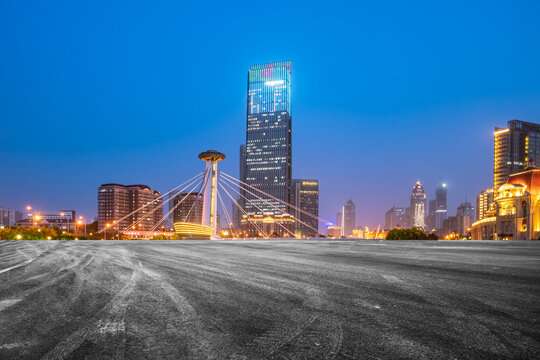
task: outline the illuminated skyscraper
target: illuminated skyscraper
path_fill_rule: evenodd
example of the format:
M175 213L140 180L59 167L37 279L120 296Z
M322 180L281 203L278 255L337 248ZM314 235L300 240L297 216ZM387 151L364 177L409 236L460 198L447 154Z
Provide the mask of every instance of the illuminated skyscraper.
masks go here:
M295 230L300 236L307 237L314 237L318 236L318 220L312 216L305 214L308 213L318 217L319 213L319 184L318 180L308 179L293 179L293 190L291 196L291 203L302 211L294 209L294 217L302 222L296 222Z
M247 124L245 154L245 164L243 181L256 188L287 203L290 203L291 185L291 124L292 120L291 107L291 87L292 65L291 61L277 62L251 66L248 75ZM278 215L284 212L290 213L290 209L285 205L271 198L264 199L273 205L273 207L249 194L245 195L251 201L243 203L247 213L260 216L262 212L269 215Z
M535 165L540 164L540 124L531 123L518 120L510 120L506 129L500 128L495 128L494 139L494 176L493 181L494 187L494 191L497 192L500 186L504 185L508 179L510 175L524 170L528 167L529 161L533 160Z
M426 196L422 184L418 180L413 189L410 200L410 214L411 218L410 225L413 227L424 229L425 225L426 205Z
M342 236L351 236L354 228L355 230L355 205L352 200L348 200L343 206L342 215L342 222L341 226Z

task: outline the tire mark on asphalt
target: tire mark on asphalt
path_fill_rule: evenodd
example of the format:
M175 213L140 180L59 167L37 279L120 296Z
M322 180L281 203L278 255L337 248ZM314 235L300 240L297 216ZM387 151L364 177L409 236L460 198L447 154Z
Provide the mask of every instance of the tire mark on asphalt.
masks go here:
M144 274L153 280L153 285L159 287L162 291L172 302L175 308L180 314L180 319L181 326L178 330L189 339L190 349L190 354L196 358L212 359L220 358L210 340L210 335L204 330L199 316L185 297L181 294L179 290L163 279L161 275L145 267L139 261L138 266Z
M104 308L86 325L67 336L64 340L57 344L55 348L42 357L43 360L54 359L65 359L87 340L94 342L98 342L102 337L110 335L121 335L120 344L122 345L116 347L115 359L122 359L124 356L123 352L125 347L125 322L124 318L126 309L130 303L129 296L133 291L141 276L140 268L134 267L131 276L127 282L122 288Z
M13 305L14 305L22 300L23 299L18 298L16 299L12 299L0 300L0 311L2 311Z
M343 330L340 322L335 316L328 314L324 306L326 302L322 291L307 285L305 292L307 297L304 302L304 306L309 308L308 313L315 311L316 315L308 316L303 310L297 310L292 318L300 320L295 324L285 322L278 325L248 345L248 349L252 349L246 358L250 358L254 356L264 358L268 357L289 358L302 357L324 359L334 359L340 352L343 340ZM233 356L240 357L240 353Z

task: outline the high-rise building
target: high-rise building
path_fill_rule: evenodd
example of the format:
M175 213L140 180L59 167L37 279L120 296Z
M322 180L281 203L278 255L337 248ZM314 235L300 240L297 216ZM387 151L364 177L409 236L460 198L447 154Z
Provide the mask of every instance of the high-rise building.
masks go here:
M495 192L497 192L499 187L505 184L510 175L524 170L528 167L531 160L536 164L540 164L540 124L531 123L518 120L508 121L507 128L495 128L494 137L494 174L493 183Z
M342 211L342 222L341 226L342 236L346 237L351 236L355 227L355 205L352 200L348 200L343 206Z
M160 221L163 216L163 209L162 200L158 198L161 194L145 185L125 185L111 183L107 184L102 184L98 189L98 226L101 230L107 226L114 231L121 231L126 230L136 222L141 221L136 225L136 230L149 231ZM130 214L136 210L143 207L144 205L148 206L132 214Z
M292 68L291 61L276 62L251 66L248 75L247 124L245 154L245 173L243 181L250 185L286 203L290 203L292 166L291 125L292 121L291 102ZM250 201L243 204L246 212L253 215L263 213L270 216L285 213L290 213L290 209L285 204L268 197L262 201L249 194L245 195Z
M494 193L493 188L489 188L481 191L476 197L476 221L484 219L491 207L491 205L494 201Z
M16 210L4 208L5 207L0 207L0 225L6 227L11 226L15 226L16 223L22 220L23 215L22 212Z
M301 221L296 221L295 226L296 233L303 237L314 237L318 236L318 222L317 218L319 214L319 184L318 180L310 179L294 179L293 184L291 198L291 202L294 206L302 211L294 209L294 217ZM304 213L306 212L314 216L310 216Z
M395 225L394 224L394 211L395 207L390 208L385 214L385 229L389 230L394 229Z
M434 222L434 226L435 230L440 232L443 227L443 222L447 216L447 189L446 184L442 183L436 191L435 208Z
M174 223L181 222L193 223L198 224L202 224L203 196L203 194L195 192L190 193L186 193L178 194L172 200L174 208L173 217Z
M425 227L426 203L426 196L422 185L420 181L417 181L413 188L410 200L410 225L417 228L424 229Z
M476 221L475 220L475 209L470 202L465 201L457 208L457 212L456 216L469 216L472 222Z
M425 226L425 230L429 232L435 230L435 222L436 204L436 200L429 200L428 205L428 214L426 217Z
M397 228L405 229L409 228L410 216L410 209L401 207L399 208L393 207L385 213L385 220L386 218L385 227L386 230L391 230Z

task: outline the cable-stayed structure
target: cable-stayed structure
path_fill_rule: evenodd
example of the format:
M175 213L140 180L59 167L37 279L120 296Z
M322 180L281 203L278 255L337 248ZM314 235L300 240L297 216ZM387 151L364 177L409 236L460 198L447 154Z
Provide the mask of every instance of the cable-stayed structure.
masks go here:
M163 234L181 239L219 239L218 202L221 207L221 212L230 228L222 236L229 238L239 238L258 237L266 239L273 237L283 237L296 238L300 237L290 225L296 223L301 224L318 234L318 229L299 218L298 214L313 219L317 222L327 223L328 221L301 208L280 199L217 169L218 162L225 159L225 155L214 150L209 150L200 154L199 158L207 163L205 170L153 200L143 205L126 215L112 221L97 231L105 236L116 233L117 238L133 236L144 239L150 239ZM137 232L139 224L146 218L153 215L161 210L161 216L153 224L149 231ZM232 217L229 213L224 199L229 199L233 207L237 208L242 217L240 227L235 227ZM163 222L172 215L174 219L174 233L159 230ZM163 215L163 206L172 201L167 212ZM199 218L191 215L195 212L203 215ZM162 202L159 201L170 194L174 194ZM126 219L131 219L129 225L125 226ZM133 216L141 211L144 216Z

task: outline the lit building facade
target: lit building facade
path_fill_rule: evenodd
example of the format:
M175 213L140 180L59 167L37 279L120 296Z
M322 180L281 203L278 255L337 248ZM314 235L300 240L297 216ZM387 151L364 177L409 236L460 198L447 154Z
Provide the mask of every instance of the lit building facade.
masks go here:
M290 203L291 185L292 150L291 139L292 120L291 101L292 67L291 61L283 61L252 66L248 72L247 122L244 177L242 181L252 186L287 203ZM291 212L287 206L271 198L266 198L264 202L249 194L245 194L249 201L244 203L244 208L248 214L259 214L264 213L277 215ZM272 203L272 207L265 202Z
M332 238L340 238L341 236L341 227L337 225L331 225L327 226L327 237Z
M510 175L506 183L497 189L495 193L494 203L490 210L484 214L484 218L477 221L470 227L472 239L519 240L535 240L540 238L540 168L529 167L524 171L516 173Z
M319 184L318 180L312 179L294 179L292 187L291 202L294 206L302 211L294 209L294 217L301 221L296 221L295 228L295 233L302 237L315 237L319 235L318 230L318 220L314 217L318 217L319 213ZM306 212L314 216L305 215Z
M531 160L536 164L540 164L540 124L531 123L518 120L508 121L507 128L495 128L494 137L494 172L493 181L494 189L498 189L505 184L511 174L523 171L529 164Z
M478 221L484 219L489 211L491 207L494 202L494 193L493 188L489 188L481 191L476 197L476 220Z
M160 198L160 193L145 185L124 185L111 183L109 184L102 184L98 189L98 228L102 229L106 227L114 231L132 230L149 231L160 221L163 216L163 204ZM142 209L129 216L129 214L147 204L151 204ZM132 224L141 221L136 225L136 229L129 229Z
M342 211L342 221L341 226L342 236L348 237L352 236L353 230L355 227L355 205L352 200L348 200L343 206Z
M420 181L417 181L413 188L410 200L410 223L411 227L423 229L425 228L426 206L426 196L422 185Z
M16 222L14 226L26 227L31 228L29 227L57 228L69 231L76 231L77 227L76 213L75 210L61 210L58 212L49 212L51 211L35 213L35 212L25 214L27 219L22 219Z

